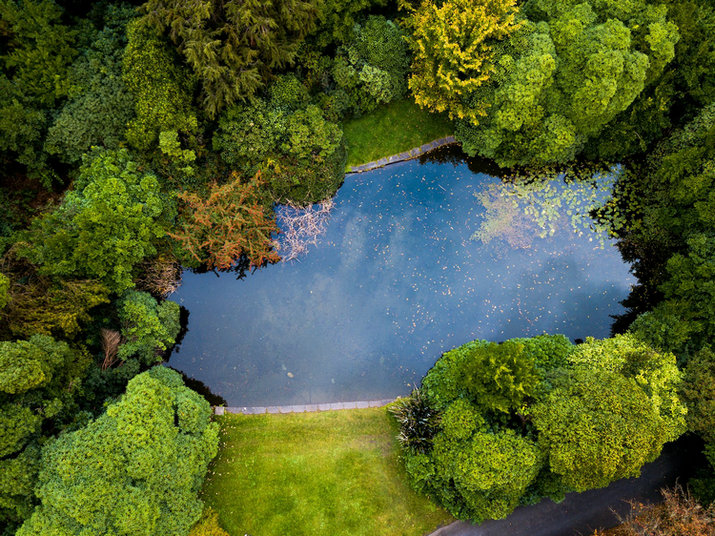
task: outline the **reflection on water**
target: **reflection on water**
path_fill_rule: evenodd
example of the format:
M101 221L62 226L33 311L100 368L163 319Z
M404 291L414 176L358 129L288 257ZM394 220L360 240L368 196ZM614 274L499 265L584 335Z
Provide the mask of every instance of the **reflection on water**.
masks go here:
M572 338L609 336L610 315L623 311L618 302L627 295L633 279L614 246L601 247L591 231L582 227L577 230L560 216L549 219L550 231L537 240L517 228L518 241L493 231L488 241L471 238L492 218L502 219L500 230L508 229L510 220L533 225L511 206L511 216L497 213L499 179L471 172L467 166L412 161L364 174L348 176L337 197L325 234L300 259L267 267L237 281L235 274L184 274L183 285L171 298L190 310L189 330L169 364L202 382L233 405L267 405L385 398L408 393L444 351L475 338L495 340L548 333L563 333ZM485 195L496 203L484 204Z

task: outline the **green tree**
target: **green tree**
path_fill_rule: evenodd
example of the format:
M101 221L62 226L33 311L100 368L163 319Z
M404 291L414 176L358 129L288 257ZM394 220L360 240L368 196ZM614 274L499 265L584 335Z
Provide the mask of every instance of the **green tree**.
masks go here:
M5 164L16 162L22 165L33 178L39 178L47 187L55 176L47 167L45 155L42 150L42 139L49 119L49 115L56 103L67 95L70 88L67 70L78 52L74 47L77 33L62 23L62 10L53 0L1 0L0 5L0 33L4 39L0 49L0 149Z
M65 342L57 341L47 335L34 335L28 340L0 342L0 524L13 527L29 516L35 501L34 488L39 467L40 444L75 418L77 409L76 400L89 362L85 355L71 349Z
M566 484L576 491L602 487L616 480L639 475L642 465L656 458L666 440L667 430L656 408L636 380L605 370L578 367L561 378L556 387L539 403L532 408L532 416L538 432L539 442L548 457L551 471L561 476Z
M674 46L678 39L677 27L667 19L665 6L639 0L626 4L613 0L583 2L575 0L552 2L530 0L522 6L522 13L527 17L525 25L500 44L493 61L494 70L487 88L471 97L469 109L486 110L486 115L479 125L465 121L458 121L456 132L466 152L494 159L502 166L547 164L568 162L581 152L588 141L597 138L609 122L628 108L648 84L656 80L674 56Z
M119 401L109 406L105 413L84 428L63 435L44 449L37 491L41 504L17 532L18 536L57 534L171 536L187 533L202 515L203 505L197 497L209 463L217 452L218 432L215 424L210 423L211 409L208 403L197 394L184 386L178 373L163 367L157 367L136 377L129 382L126 393Z
M123 140L127 124L134 116L135 102L122 80L122 58L127 42L125 34L127 22L134 16L134 9L110 6L102 30L91 30L90 45L74 62L69 70L70 89L68 101L60 111L48 131L44 147L49 154L57 154L63 162L80 163L82 155L95 145L116 150Z
M140 171L126 150L112 151L95 150L87 158L72 189L65 196L56 210L34 222L29 238L31 242L22 253L41 267L40 271L46 274L68 277L90 277L98 279L113 291L120 292L132 286L133 267L144 258L156 253L155 245L166 233L167 224L172 214L172 204L162 195L156 176Z
M141 19L130 22L127 28L128 42L122 60L123 81L134 97L136 117L128 125L126 136L129 143L138 150L148 152L155 147L160 131L177 131L189 137L196 134L198 127L198 122L195 114L191 107L192 81L186 72L182 69L169 46L163 42L155 30Z
M470 103L468 99L489 80L494 69L493 44L505 38L518 28L516 0L449 0L443 3L423 0L416 9L404 1L401 6L410 12L405 24L412 29L410 44L414 55L409 85L417 103L421 106L437 112L446 111L451 118L464 118L471 124L478 124L479 118L486 114L486 106Z
M9 290L10 288L10 281L6 275L0 273L0 310L4 309L8 304L10 300Z
M122 325L121 334L125 342L119 347L118 357L122 360L137 356L144 364L154 364L162 359L162 353L173 344L180 329L179 317L180 308L177 303L170 301L157 302L151 295L145 292L130 290L117 302L119 320Z
M264 84L272 70L286 67L292 64L300 43L313 27L317 11L314 3L303 0L277 0L273 2L228 0L224 2L211 0L189 3L178 0L148 0L143 6L147 20L162 32L166 31L193 70L202 88L204 108L210 117L215 117L224 108L254 95Z

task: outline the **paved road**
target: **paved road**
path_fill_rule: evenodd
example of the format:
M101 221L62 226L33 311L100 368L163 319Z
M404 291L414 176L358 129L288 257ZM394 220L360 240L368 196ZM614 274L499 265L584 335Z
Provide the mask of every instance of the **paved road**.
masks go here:
M474 525L463 522L457 522L437 530L429 536L560 536L591 535L596 528L610 528L618 523L615 511L624 516L630 508L627 501L634 498L642 502L655 502L661 499L659 489L673 485L678 477L682 481L691 474L695 463L700 459L699 454L700 445L694 440L682 440L673 445L668 446L657 460L643 467L641 477L617 481L606 488L579 493L568 494L565 500L559 504L546 500L538 504L518 508L506 519Z

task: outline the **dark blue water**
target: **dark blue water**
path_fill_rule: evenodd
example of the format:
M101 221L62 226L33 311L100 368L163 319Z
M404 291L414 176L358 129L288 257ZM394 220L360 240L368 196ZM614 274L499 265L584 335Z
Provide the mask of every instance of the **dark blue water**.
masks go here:
M618 302L627 296L634 279L610 242L601 248L595 232L575 230L566 217L551 224L547 237L524 241L524 228L534 230L522 216L501 219L493 204L488 212L475 193L499 192L499 179L469 171L466 165L423 164L413 161L358 175L349 175L340 191L326 232L318 245L297 261L269 266L237 281L235 274L184 274L182 287L171 297L190 311L187 335L170 360L170 365L203 382L232 406L328 402L384 398L408 393L444 351L477 338L493 340L558 332L573 338L608 337L612 315L624 311ZM472 237L485 223L485 217L497 222L487 244Z

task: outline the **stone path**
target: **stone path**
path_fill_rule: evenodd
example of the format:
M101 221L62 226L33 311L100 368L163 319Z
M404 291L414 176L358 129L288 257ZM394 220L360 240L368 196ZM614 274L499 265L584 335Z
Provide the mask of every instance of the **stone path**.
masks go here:
M354 166L349 169L348 173L358 173L375 169L391 164L416 158L432 150L449 144L456 143L454 136L447 136L447 137L436 140L404 152L364 164L358 166Z
M324 411L381 407L393 402L394 399L383 399L379 400L360 401L327 403L289 405L279 406L229 407L217 406L213 409L216 415L223 415L228 413L252 415L257 414L282 414Z

